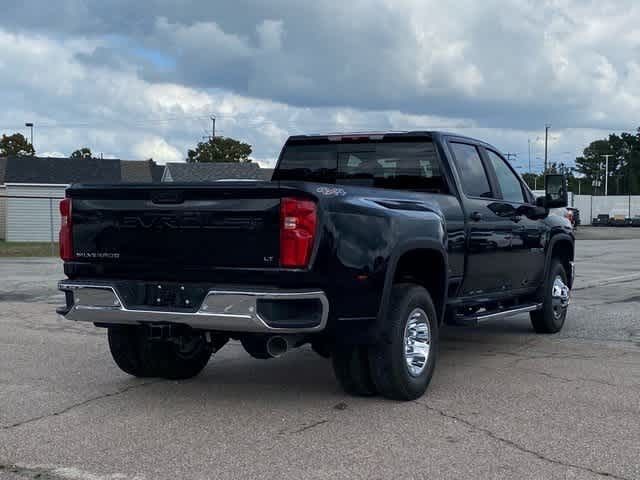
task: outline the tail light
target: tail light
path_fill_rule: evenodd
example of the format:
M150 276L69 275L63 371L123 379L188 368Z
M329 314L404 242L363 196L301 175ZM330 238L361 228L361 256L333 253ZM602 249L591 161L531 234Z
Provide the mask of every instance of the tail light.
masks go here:
M61 225L59 235L59 240L60 256L63 261L68 261L73 260L74 256L73 254L72 225L72 203L70 198L66 198L61 201L59 205L61 217Z
M287 197L281 199L280 212L280 263L281 267L298 268L304 268L308 266L315 238L317 222L316 205L313 201Z

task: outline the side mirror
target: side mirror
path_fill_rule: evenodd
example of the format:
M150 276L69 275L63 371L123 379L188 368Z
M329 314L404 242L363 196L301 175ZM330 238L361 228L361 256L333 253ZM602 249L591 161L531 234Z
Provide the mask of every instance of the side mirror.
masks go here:
M564 175L556 174L545 175L545 197L539 197L536 202L538 206L542 206L548 209L553 208L559 208L568 206L568 195L567 180Z

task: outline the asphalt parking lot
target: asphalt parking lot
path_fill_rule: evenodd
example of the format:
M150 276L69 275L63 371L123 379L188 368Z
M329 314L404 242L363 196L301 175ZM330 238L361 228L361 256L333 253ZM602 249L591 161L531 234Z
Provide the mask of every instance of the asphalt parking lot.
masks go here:
M58 261L50 259L0 259L0 479L26 478L100 480L131 479L323 478L548 479L640 479L640 228L617 241L613 232L583 228L577 243L577 278L567 323L562 333L551 337L533 334L527 315L488 323L479 328L445 327L440 362L428 393L420 400L402 404L378 398L352 398L340 392L328 362L305 348L271 361L251 360L236 343L222 349L199 377L188 381L137 380L117 370L109 355L104 330L60 320L53 312L60 299L54 285L61 275Z

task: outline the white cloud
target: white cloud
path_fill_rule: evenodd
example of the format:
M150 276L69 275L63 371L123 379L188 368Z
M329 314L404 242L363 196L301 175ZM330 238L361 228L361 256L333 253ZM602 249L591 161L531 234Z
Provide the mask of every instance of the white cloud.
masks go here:
M164 139L160 137L148 137L133 145L132 150L138 158L153 158L158 164L165 164L168 162L177 162L184 161L185 157L178 149L171 145Z
M38 156L48 157L63 158L69 155L67 155L61 152L55 151L46 151L44 152L38 152Z
M254 145L253 156L266 165L273 162L287 134L316 132L444 127L486 139L504 150L518 152L520 161L527 163L527 139L539 136L546 121L554 125L551 153L576 152L596 136L603 136L612 128L635 128L640 110L640 3L631 0L615 2L501 0L444 2L433 0L393 0L301 2L249 0L221 5L203 2L187 9L177 3L154 0L115 5L87 3L79 9L69 0L52 9L45 0L33 0L30 9L7 10L0 19L0 128L24 131L24 120L36 123L36 148L41 152L70 152L86 144L96 153L125 158L184 159L188 150L210 132L209 114L216 113L218 134L237 137ZM158 72L149 66L154 55L171 66Z

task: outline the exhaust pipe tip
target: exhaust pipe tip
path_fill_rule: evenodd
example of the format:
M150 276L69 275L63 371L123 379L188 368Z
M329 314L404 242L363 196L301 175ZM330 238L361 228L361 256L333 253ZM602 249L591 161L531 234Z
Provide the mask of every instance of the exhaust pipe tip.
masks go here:
M267 340L266 347L267 352L271 357L276 358L282 355L288 351L289 345L285 337L279 336L272 336Z

